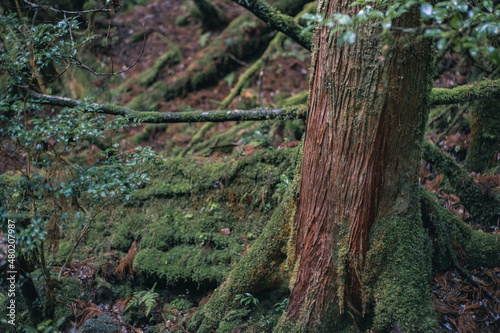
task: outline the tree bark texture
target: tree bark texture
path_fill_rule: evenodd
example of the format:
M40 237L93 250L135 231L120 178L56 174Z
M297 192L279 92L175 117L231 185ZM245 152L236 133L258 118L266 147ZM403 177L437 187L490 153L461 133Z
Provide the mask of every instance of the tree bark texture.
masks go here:
M421 144L429 102L431 83L429 76L432 56L429 42L417 36L395 32L387 45L374 35L381 32L372 27L365 27L354 44L337 47L338 35L332 34L326 26L316 29L314 45L313 74L302 169L296 233L296 255L298 268L287 314L288 319L298 331L332 331L333 324L340 328L341 315L347 312L356 318L356 326L363 325L366 306L371 297L376 303L389 302L376 290L382 288L378 275L400 279L398 275L415 274L413 278L405 277L399 282L410 284L411 293L423 293L422 303L429 299L427 281L430 275L430 258L425 240L417 235L423 232L418 205L418 173L420 162ZM413 323L402 318L381 313L375 309L375 326L383 330L401 327L411 330ZM355 14L348 0L321 2L317 10L327 16L333 13ZM419 16L416 10L398 19L394 24L400 27L419 27ZM403 273L395 263L385 263L394 259L394 252L405 256L404 260L417 260L401 264L409 270ZM399 238L413 238L415 254L407 255L407 245ZM392 244L383 244L375 235L375 230L393 240ZM394 286L395 291L390 297L402 296L398 301L405 302L402 286ZM399 223L403 226L396 235L387 236ZM421 316L426 316L431 312L426 305ZM379 240L380 249L373 248ZM386 258L375 264L382 257Z

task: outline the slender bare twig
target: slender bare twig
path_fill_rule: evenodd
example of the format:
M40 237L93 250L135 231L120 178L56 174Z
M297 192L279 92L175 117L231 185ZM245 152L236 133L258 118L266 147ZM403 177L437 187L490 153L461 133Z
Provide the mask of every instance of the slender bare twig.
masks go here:
M112 10L108 8L109 4L105 5L100 8L91 10L73 11L62 10L51 6L49 5L42 5L33 3L27 0L23 0L23 2L33 8L37 9L41 8L49 10L60 13L71 14L96 13L94 12L109 12Z
M111 53L110 56L112 64L112 72L110 73L104 73L98 72L84 64L78 59L77 58L72 56L70 59L74 62L72 64L85 69L92 73L92 74L100 76L108 76L117 75L125 72L129 70L135 66L139 61L142 57L144 53L146 42L146 34L144 34L143 46L142 47L141 52L139 56L135 61L133 64L122 70L118 72L114 72L113 69L114 64L113 59Z

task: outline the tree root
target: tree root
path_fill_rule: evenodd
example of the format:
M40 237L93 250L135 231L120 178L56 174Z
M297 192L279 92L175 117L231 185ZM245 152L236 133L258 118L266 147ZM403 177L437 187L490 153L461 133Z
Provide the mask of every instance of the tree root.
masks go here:
M264 24L253 17L250 13L246 13L232 21L226 29L203 49L198 53L182 75L171 79L167 84L163 97L165 101L168 101L204 86L217 81L223 76L238 66L239 64L230 58L229 53L239 59L244 59L265 47L271 39L273 34Z
M266 226L262 233L249 250L232 270L225 282L215 291L208 303L198 310L194 315L188 326L189 332L208 332L213 329L219 332L231 332L236 325L235 317L244 315L235 300L235 296L240 293L249 292L255 293L267 289L274 288L287 282L293 269L287 265L287 258L294 256L287 251L292 247L289 243L295 232L293 220L295 212L296 196L300 180L300 175L302 148L297 150L295 166L295 174L294 179L287 189L280 204L275 210L270 221Z
M187 147L181 151L181 153L177 156L180 157L184 157L193 147L196 144L203 140L204 135L217 125L217 123L212 122L208 122L204 124L192 138Z
M494 194L490 196L483 194L479 185L473 179L466 170L461 167L452 157L443 152L433 144L424 140L423 149L423 159L431 164L439 172L444 174L449 180L457 195L463 204L472 215L474 223L484 225L495 225L498 221L498 213L500 210L500 203Z
M500 235L494 235L474 230L468 225L450 212L436 203L432 192L427 192L422 187L420 193L421 201L422 218L424 222L424 226L430 231L431 235L434 239L434 253L433 264L436 270L448 270L451 262L455 261L452 257L456 251L451 251L448 244L459 244L462 248L467 258L468 265L472 267L492 267L500 263Z
M167 101L204 86L216 81L231 71L239 65L231 56L244 60L258 51L263 49L270 41L274 35L270 28L263 22L257 19L250 13L245 13L231 22L227 28L218 36L204 49L197 54L182 76L174 79L168 83L168 87L165 91L164 98ZM286 1L273 1L277 9L292 15L309 1L301 0L293 3L293 7ZM295 23L291 17L290 20Z
M449 234L448 229L446 224L443 224L444 233L446 237L446 247L450 256L451 261L454 267L464 276L470 281L478 288L482 288L488 284L470 272L460 265L459 261L458 261L456 253L449 238ZM500 303L500 300L486 288L481 289L493 300L498 303Z
M156 61L154 65L145 71L139 74L138 78L141 85L145 86L149 86L153 84L159 72L166 66L170 64L174 64L179 63L182 59L182 54L180 46L176 44L171 41L165 36L159 33L155 32L153 34L159 37L169 45L169 51L164 54Z

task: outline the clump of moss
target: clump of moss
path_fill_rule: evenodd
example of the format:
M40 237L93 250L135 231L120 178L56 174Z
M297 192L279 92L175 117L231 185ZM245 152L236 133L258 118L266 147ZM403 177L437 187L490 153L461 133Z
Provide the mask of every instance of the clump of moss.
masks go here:
M240 258L267 223L274 207L280 200L280 195L274 195L282 175L292 178L291 163L295 148L282 150L261 149L245 157L240 157L230 161L217 160L200 162L193 158L171 158L150 172L151 184L134 192L129 201L122 205L111 207L99 215L93 227L86 238L86 246L93 248L97 257L106 260L104 254L114 249L118 250L123 257L135 240L141 246L134 260L134 272L140 276L161 281L167 287L186 283L201 286L209 285L214 286L224 280L232 267Z

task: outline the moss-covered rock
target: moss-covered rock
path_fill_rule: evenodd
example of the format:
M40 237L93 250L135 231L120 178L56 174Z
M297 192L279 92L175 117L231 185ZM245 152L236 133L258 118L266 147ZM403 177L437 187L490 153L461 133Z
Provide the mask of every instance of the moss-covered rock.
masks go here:
M117 320L107 315L101 315L96 318L92 318L87 320L82 326L79 331L79 333L106 333L110 332L121 331L122 327Z

